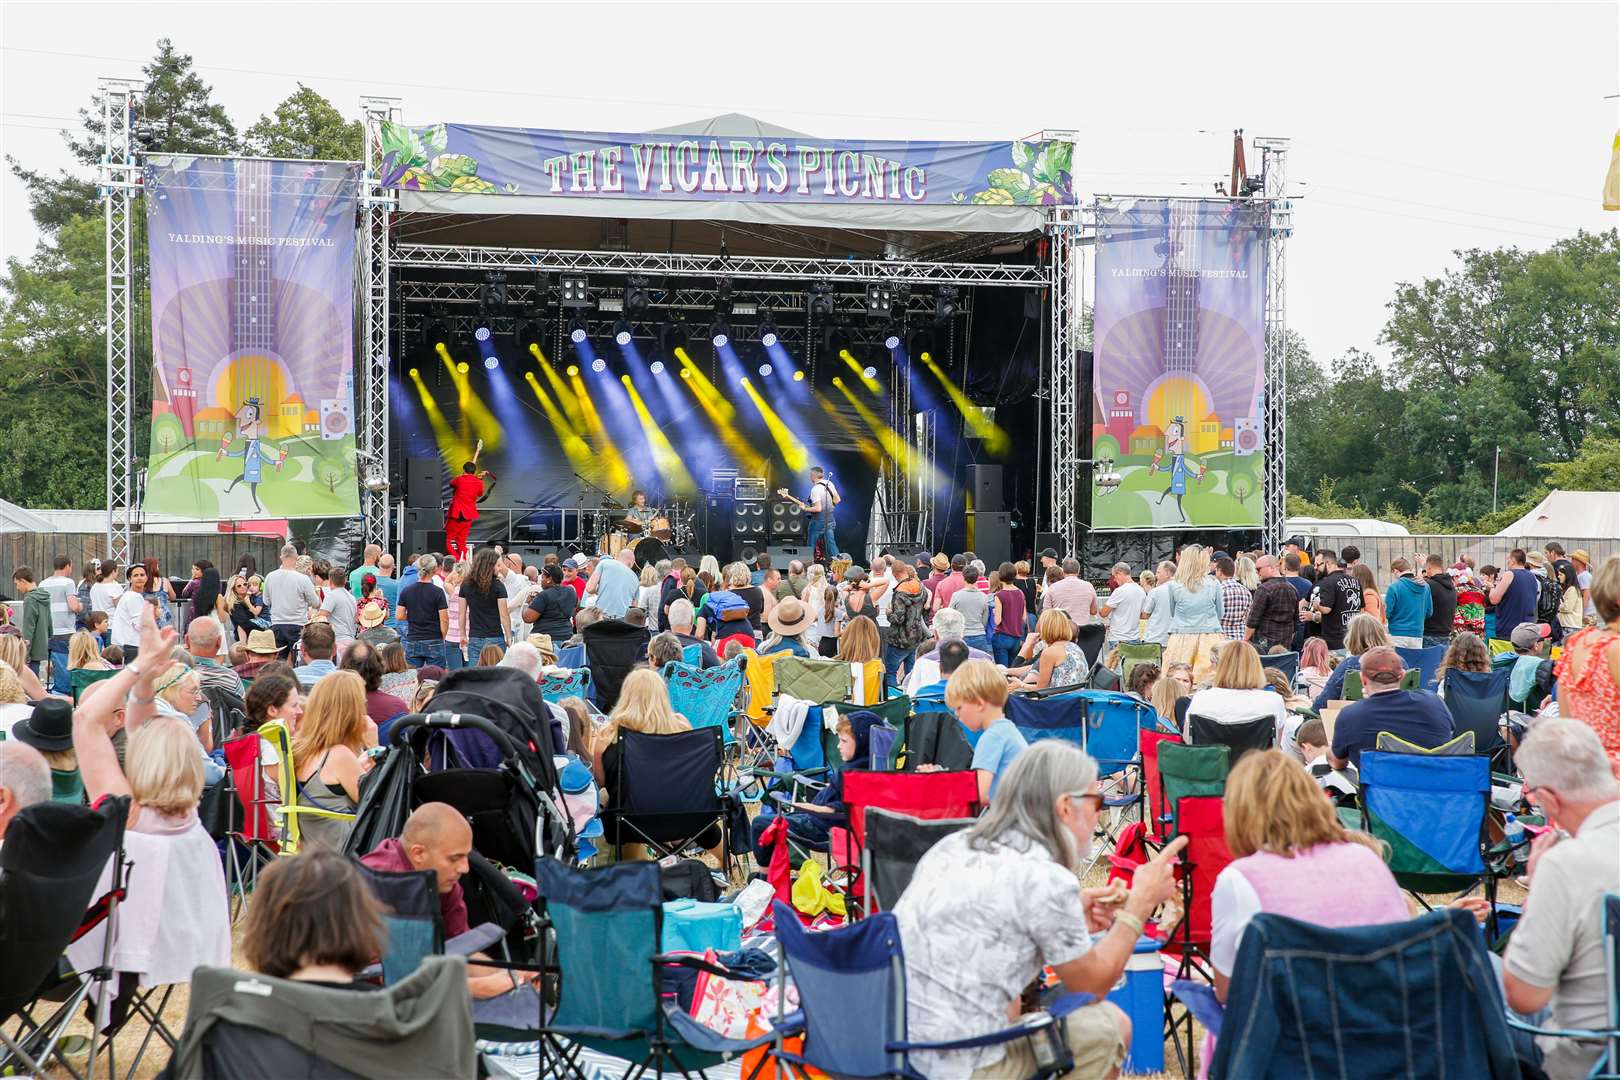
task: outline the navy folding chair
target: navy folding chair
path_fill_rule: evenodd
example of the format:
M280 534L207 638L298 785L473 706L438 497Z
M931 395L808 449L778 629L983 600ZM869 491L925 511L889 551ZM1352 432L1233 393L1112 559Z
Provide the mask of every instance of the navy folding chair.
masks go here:
M1085 721L1085 704L1077 691L1061 695L1035 699L1021 693L1009 696L1004 713L1030 744L1049 739L1059 739L1077 747L1083 746Z
M805 1043L800 1054L774 1048L771 1054L790 1065L801 1078L809 1067L834 1076L864 1080L922 1080L909 1061L910 1051L947 1051L988 1047L1042 1034L1040 1027L1028 1022L981 1036L939 1043L912 1043L907 1038L904 960L898 925L892 913L879 913L840 929L814 933L803 927L793 909L777 901L774 909L779 945L800 996ZM1057 999L1046 1013L1053 1023L1094 999L1088 994L1066 994ZM1059 1061L1038 1069L1030 1080L1060 1076L1072 1068L1072 1062Z
M1261 654L1262 667L1279 671L1288 681L1290 685L1294 684L1298 671L1299 655L1296 651L1287 653Z
M1501 668L1487 672L1447 671L1444 682L1445 693L1444 701L1451 716L1454 736L1469 732L1474 734L1476 752L1491 755L1505 767L1508 747L1501 733L1500 720L1510 709L1508 692L1511 675L1511 668Z
M1251 751L1270 749L1276 744L1276 718L1269 714L1234 723L1226 723L1188 712L1187 723L1191 745L1224 745L1231 751L1230 762L1234 766L1241 757Z
M1443 660L1447 647L1442 644L1425 648L1396 647L1396 651L1401 657L1406 668L1420 672L1419 688L1433 692L1436 688L1438 670Z

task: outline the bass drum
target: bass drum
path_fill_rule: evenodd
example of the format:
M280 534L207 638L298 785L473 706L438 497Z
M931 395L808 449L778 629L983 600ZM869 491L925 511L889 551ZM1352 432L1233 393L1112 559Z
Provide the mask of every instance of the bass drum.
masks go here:
M650 564L654 564L669 557L667 548L663 541L655 536L647 536L634 541L631 547L637 569L641 569Z
M597 553L602 556L612 558L616 557L630 542L625 533L614 530L603 534L600 538L597 545Z
M662 541L667 544L673 540L673 534L670 519L661 515L652 519L649 525L648 532L650 536Z

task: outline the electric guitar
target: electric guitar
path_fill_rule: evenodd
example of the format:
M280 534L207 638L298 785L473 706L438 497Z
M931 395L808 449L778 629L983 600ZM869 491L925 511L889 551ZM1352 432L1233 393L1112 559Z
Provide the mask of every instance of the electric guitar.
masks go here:
M791 494L786 488L777 490L777 496L793 503L806 512L815 513L813 506ZM836 507L841 502L841 498L837 493L835 489L829 481L826 487L833 506Z

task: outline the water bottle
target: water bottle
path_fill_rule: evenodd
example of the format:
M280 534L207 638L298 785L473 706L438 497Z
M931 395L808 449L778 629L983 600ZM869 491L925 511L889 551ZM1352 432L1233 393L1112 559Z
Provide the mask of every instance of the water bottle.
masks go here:
M1508 813L1505 818L1504 829L1504 841L1509 847L1507 858L1510 869L1516 869L1525 863L1522 849L1527 842L1526 830L1514 813Z

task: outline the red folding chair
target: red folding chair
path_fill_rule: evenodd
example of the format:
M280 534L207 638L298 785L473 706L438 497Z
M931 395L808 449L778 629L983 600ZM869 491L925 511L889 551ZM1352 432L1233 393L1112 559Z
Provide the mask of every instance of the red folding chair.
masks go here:
M244 812L242 827L229 833L227 884L233 902L232 923L236 921L245 909L245 896L255 888L259 866L277 857L279 849L271 810L280 800L270 797L266 790L261 757L264 742L255 731L222 743L228 767L228 779Z
M842 852L835 846L832 853L834 862L849 882L847 893L853 902L864 894L860 879L861 857L865 842L865 809L877 807L925 820L975 817L979 811L977 775L971 770L946 772L908 773L849 770L844 773L843 792L849 820L848 840Z
M1183 916L1163 946L1163 953L1179 957L1176 979L1198 976L1213 982L1209 958L1212 929L1212 893L1216 878L1232 860L1224 835L1224 799L1215 796L1182 796L1177 814L1181 831L1189 840L1177 863L1176 873L1180 886ZM1190 1068L1193 1052L1194 1035L1192 1014L1183 1007L1178 1018L1171 1006L1180 1002L1172 994L1166 993L1166 1036L1173 1044L1185 1070ZM1185 1058L1181 1039L1185 1035Z
M1158 749L1160 744L1167 741L1181 741L1178 734L1143 730L1139 734L1143 779L1147 795L1149 811L1149 832L1156 841L1162 843L1170 838L1170 821L1163 807L1163 795L1160 781L1158 761Z

